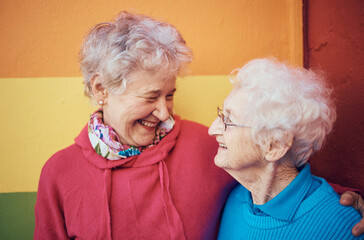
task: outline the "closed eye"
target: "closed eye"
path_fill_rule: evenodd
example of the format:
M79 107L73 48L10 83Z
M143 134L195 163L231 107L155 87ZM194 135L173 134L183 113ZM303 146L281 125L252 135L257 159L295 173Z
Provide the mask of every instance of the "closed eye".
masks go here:
M174 97L174 95L176 91L176 89L173 89L173 90L169 92L166 96L166 100L168 101L172 101Z
M150 102L155 102L158 98L158 96L154 97L147 97L146 100Z
M166 100L169 101L173 100L174 96L174 94L169 94L166 96Z

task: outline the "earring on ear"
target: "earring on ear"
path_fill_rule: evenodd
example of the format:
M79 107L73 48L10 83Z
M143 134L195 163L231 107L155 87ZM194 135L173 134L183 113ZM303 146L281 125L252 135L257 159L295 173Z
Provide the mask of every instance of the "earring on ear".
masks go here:
M98 103L100 106L103 106L104 104L103 100L99 100Z

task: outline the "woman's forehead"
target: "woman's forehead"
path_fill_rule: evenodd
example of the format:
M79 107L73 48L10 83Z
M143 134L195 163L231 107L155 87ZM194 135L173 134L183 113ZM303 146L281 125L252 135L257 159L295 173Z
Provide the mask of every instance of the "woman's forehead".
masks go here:
M163 76L157 74L153 74L146 72L140 72L135 74L134 73L132 81L128 84L126 90L128 91L132 91L137 92L141 94L159 94L162 92L168 92L175 91L176 89L176 78L170 77L172 78L167 78Z
M150 71L140 70L136 70L130 74L128 78L133 81L138 80L146 80L148 79L166 81L175 80L177 75L163 71Z
M231 111L231 108L235 108L242 107L246 100L246 94L242 89L241 87L235 87L230 93L226 99L224 103L224 109Z

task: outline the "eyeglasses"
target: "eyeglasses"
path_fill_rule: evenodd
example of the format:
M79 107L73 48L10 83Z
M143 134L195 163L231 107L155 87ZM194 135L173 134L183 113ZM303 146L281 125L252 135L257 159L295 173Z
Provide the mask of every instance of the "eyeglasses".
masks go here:
M226 131L227 126L231 126L244 127L249 127L251 126L236 124L232 122L227 122L227 119L223 113L223 109L220 109L218 106L217 108L217 114L221 119L224 125L224 131Z

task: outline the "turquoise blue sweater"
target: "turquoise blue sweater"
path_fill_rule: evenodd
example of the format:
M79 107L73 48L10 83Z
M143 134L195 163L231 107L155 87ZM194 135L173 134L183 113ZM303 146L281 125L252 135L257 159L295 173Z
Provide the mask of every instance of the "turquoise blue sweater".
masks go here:
M324 179L311 175L309 164L307 164L290 184L280 193L275 197L263 205L257 205L253 204L251 195L249 191L241 185L238 185L229 196L223 214L218 239L222 240L251 239L364 239L364 235L356 238L351 233L352 227L361 219L360 215L354 208L342 206L339 202L339 197L328 183Z

